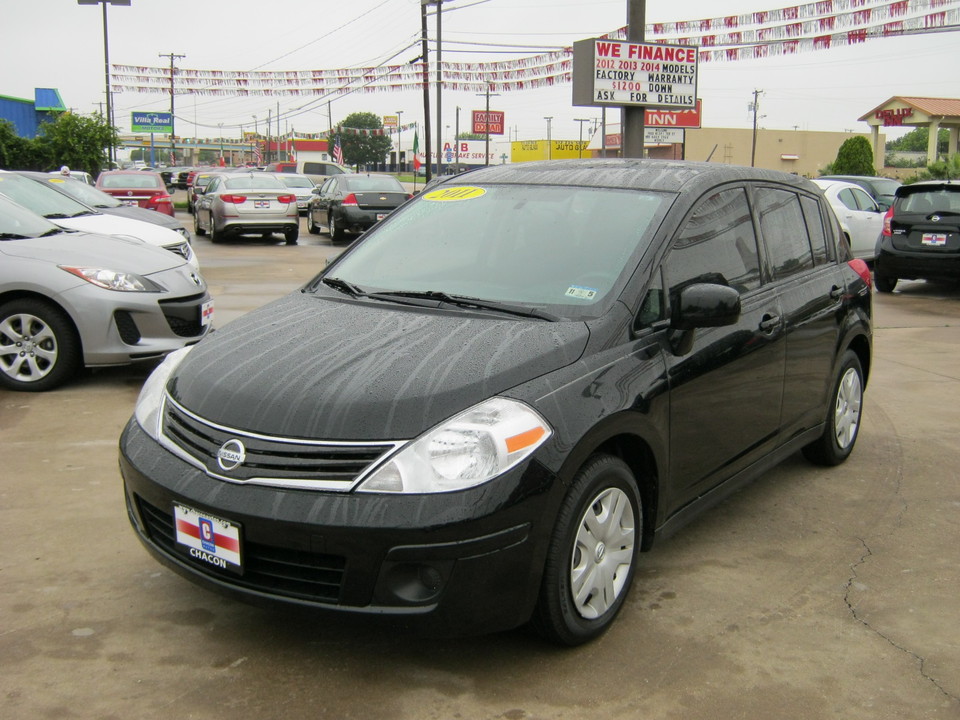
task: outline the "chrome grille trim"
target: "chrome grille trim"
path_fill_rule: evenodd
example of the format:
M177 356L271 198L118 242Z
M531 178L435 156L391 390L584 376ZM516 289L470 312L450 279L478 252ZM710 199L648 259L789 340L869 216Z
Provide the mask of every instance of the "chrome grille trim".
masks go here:
M160 442L166 449L211 477L235 484L249 484L296 489L326 490L340 492L349 492L409 441L327 441L271 436L233 428L210 422L190 411L165 394L161 409L161 425ZM224 441L236 438L249 445L248 458L231 477L218 467L216 454Z

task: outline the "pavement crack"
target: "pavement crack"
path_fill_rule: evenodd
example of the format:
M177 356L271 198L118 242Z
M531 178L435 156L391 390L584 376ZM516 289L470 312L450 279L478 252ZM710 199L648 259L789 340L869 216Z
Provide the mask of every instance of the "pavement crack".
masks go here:
M921 677L933 685L943 695L956 703L960 704L960 697L951 693L945 688L932 676L925 671L926 659L907 648L900 645L890 637L871 625L869 621L860 614L850 598L851 592L858 577L857 568L866 563L873 554L866 541L858 537L857 539L862 546L864 552L856 563L851 566L851 575L844 587L844 600L852 617L870 631L881 638L898 651L913 658L918 667Z

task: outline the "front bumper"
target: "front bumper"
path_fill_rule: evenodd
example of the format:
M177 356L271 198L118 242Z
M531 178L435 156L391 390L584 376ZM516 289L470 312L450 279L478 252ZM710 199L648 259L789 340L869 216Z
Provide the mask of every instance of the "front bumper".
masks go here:
M556 478L536 462L527 463L478 488L455 493L397 496L284 489L228 483L214 479L165 450L147 436L132 419L120 439L120 464L130 520L141 542L164 564L196 583L250 601L279 601L322 610L391 617L393 621L429 634L452 636L502 630L517 626L529 619L538 596L545 555L562 489ZM174 541L173 507L176 502L240 525L244 562L242 575L197 560Z

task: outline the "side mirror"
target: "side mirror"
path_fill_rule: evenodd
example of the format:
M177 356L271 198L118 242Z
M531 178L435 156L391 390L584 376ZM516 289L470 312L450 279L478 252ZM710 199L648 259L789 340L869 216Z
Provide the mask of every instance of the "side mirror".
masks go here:
M727 326L737 323L741 313L740 293L729 286L710 283L696 283L688 286L681 291L679 299L679 306L673 309L670 326L674 329L684 331L698 328Z

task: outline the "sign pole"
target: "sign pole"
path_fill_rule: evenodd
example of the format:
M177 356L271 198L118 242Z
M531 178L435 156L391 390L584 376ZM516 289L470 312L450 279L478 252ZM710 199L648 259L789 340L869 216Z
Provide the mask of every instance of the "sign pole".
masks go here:
M644 151L644 106L623 106L622 111L623 132L622 139L622 157L642 158ZM627 38L628 42L637 43L644 43L645 37L645 0L629 0L628 7L628 17Z

